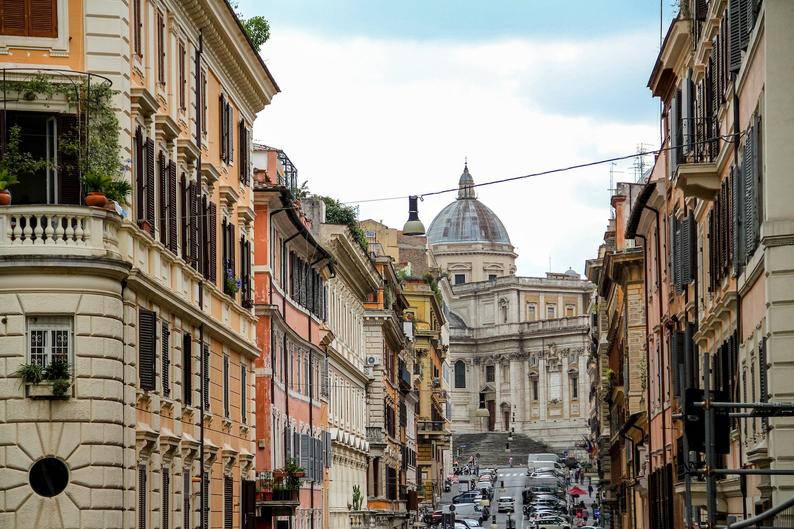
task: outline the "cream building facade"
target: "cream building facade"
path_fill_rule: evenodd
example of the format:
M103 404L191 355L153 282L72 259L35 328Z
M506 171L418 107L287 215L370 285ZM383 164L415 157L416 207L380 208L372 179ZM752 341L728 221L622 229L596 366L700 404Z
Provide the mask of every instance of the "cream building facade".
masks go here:
M367 473L369 462L369 446L366 429L367 424L366 387L369 378L365 372L364 315L364 302L369 294L380 286L380 277L364 251L352 237L347 227L342 225L319 224L320 241L336 261L336 275L327 282L328 314L327 324L333 335L333 340L328 344L329 370L329 431L332 443L331 483L329 493L329 528L344 529L351 526L350 513L355 509L362 511L367 510ZM358 487L361 494L361 505L354 503L354 487Z
M19 125L22 151L49 157L52 166L28 175L11 189L14 202L0 211L0 352L4 359L0 384L0 528L133 527L198 527L203 516L212 527L222 527L226 518L239 528L256 507L246 502L243 488L253 488L253 360L258 354L249 299L251 221L247 133L255 117L279 89L248 42L230 7L223 1L102 0L35 2L6 2L0 44L4 73L3 135ZM87 123L87 136L101 142L119 140L121 161L129 160L122 176L132 184L131 206L122 213L84 205L80 173L69 163L63 143L76 122ZM95 136L96 103L73 108L67 90L82 87L76 98L113 90L107 113L119 122L110 136ZM51 366L59 361L67 363L66 387L21 381L18 369L26 365ZM224 288L224 271L229 269L241 283L235 291ZM221 230L230 224L238 228L231 239ZM11 20L12 6L25 16ZM2 137L3 153L10 137Z
M466 166L460 179L457 200L442 210L428 228L428 244L447 281L441 281L450 329L451 398L452 430L456 433L514 430L561 449L570 449L588 433L589 405L588 354L589 302L593 286L572 270L562 273L549 273L543 278L515 276L515 253L506 230L496 215L476 198L473 179ZM488 419L476 417L475 412L482 405L490 411Z

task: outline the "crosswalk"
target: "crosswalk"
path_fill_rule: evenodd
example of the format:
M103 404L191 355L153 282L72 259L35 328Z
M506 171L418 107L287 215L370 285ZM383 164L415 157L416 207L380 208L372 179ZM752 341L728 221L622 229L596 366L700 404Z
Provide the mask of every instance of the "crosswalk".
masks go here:
M516 472L512 473L499 473L498 476L500 478L516 477L520 476L525 475L525 472Z

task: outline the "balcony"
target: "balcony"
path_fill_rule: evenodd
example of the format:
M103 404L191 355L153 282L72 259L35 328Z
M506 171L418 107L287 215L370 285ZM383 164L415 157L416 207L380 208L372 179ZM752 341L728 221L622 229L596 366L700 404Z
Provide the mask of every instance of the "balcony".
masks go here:
M443 420L436 421L417 421L417 432L420 440L437 442L443 444L442 448L448 446L451 437L451 433L447 428L447 422Z
M268 520L275 516L290 516L294 515L297 508L300 504L300 489L282 489L270 491L266 490L258 492L256 504L257 512L257 516Z
M682 120L676 144L682 146L673 153L676 161L674 179L674 185L683 191L685 195L711 201L720 188L720 178L718 173L717 160L720 150L718 131L712 119L708 118L687 118Z
M404 393L409 393L412 389L412 378L411 373L407 370L402 362L399 368L399 375L398 375L400 390Z
M116 213L100 208L64 205L31 205L29 206L12 206L0 209L0 256L54 256L61 255L120 258L117 237L117 232L121 219Z

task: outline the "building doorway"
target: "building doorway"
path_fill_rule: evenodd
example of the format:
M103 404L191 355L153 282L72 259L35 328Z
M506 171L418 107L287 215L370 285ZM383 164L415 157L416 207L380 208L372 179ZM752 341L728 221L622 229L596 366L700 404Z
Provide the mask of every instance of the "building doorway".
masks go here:
M495 431L496 417L495 400L487 400L487 407L489 412L488 423L488 431Z

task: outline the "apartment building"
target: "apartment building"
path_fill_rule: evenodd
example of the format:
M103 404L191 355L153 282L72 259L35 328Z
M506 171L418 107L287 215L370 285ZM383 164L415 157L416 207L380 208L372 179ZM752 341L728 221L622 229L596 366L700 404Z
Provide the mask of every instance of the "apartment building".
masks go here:
M10 188L12 203L0 209L0 343L5 358L0 423L5 458L0 525L7 527L252 527L254 450L253 362L258 355L250 282L253 207L250 172L250 128L256 115L279 90L226 1L202 0L188 3L165 0L88 0L83 2L22 0L4 4L0 35L3 101L0 123L0 152L20 181ZM82 205L88 182L98 172L130 184L131 193L110 209ZM17 163L27 153L35 163Z
M367 474L369 467L369 443L367 439L367 386L369 379L365 369L367 359L364 339L364 304L381 285L381 277L370 260L367 252L352 235L346 225L326 224L322 199L315 199L318 209L315 218L323 223L314 225L320 232L320 240L334 258L336 275L328 281L328 327L335 338L328 344L330 397L329 414L329 430L332 447L332 460L333 476L331 480L328 505L329 515L329 527L333 529L348 529L351 525L351 514L356 517L368 510L367 495Z
M788 423L783 417L716 415L712 450L706 445L703 425L694 423L688 402L702 399L706 389L720 402L791 403L791 383L787 380L791 327L792 208L789 199L794 191L787 170L794 155L784 139L792 136L794 105L790 92L794 59L794 42L789 29L794 21L794 5L784 0L715 0L683 2L679 14L670 25L648 85L661 102L662 148L631 206L624 235L642 247L647 326L648 500L649 528L686 527L695 524L728 524L755 516L790 499L793 480L773 471L787 468L792 457ZM625 475L627 462L621 462L621 469L610 472ZM766 514L760 525L772 525L772 517Z
M624 236L628 212L643 188L642 184L618 183L611 200L614 216L610 220L601 249L599 259L587 262L588 278L598 286L597 297L592 311L603 319L595 322L604 347L596 349L599 378L594 380L599 401L595 405L601 410L606 427L596 429L604 449L601 460L600 490L604 523L614 528L648 528L647 429L647 375L644 264L644 248Z
M328 468L331 463L331 444L328 427L329 373L327 347L333 337L324 323L328 319L329 302L326 284L333 273L332 257L311 233L311 223L294 194L297 171L282 150L266 148L255 157L254 195L256 246L254 271L257 341L262 352L257 362L256 465L259 490L256 496L258 528L318 529L328 527Z

